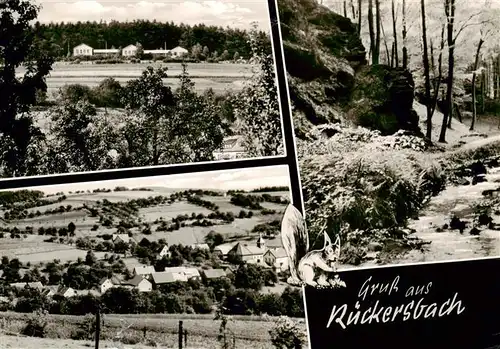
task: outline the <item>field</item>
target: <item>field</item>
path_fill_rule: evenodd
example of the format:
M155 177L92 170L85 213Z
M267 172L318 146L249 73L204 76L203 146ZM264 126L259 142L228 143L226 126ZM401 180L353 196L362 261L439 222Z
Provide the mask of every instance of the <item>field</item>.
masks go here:
M168 67L168 77L164 82L173 88L177 87L178 81L177 77L181 72L181 63L158 63L122 64L71 64L57 63L53 65L53 70L47 78L48 92L49 98L60 88L67 84L81 84L93 87L97 86L104 79L110 77L114 78L123 85L128 81L139 77L144 69L149 66L158 67ZM227 90L240 90L243 86L244 80L252 75L252 65L247 64L215 63L188 63L188 72L195 84L197 90L201 92L210 87L217 93L222 93ZM25 74L23 68L19 68L18 74Z
M221 347L216 339L219 332L220 321L215 321L212 315L176 315L172 314L150 315L108 315L103 315L104 328L102 332L103 348L115 346L119 348L150 348L145 345L120 345L117 339L113 340L121 329L131 326L123 332L124 336L143 336L143 327L147 328L146 338L158 344L160 348L177 348L177 336L179 319L183 321L183 327L188 331L187 348L202 348L213 349ZM234 333L236 348L243 349L249 348L262 349L269 349L274 348L270 342L269 331L274 324L273 318L246 316L235 316L228 324L228 329ZM5 336L0 336L0 342L3 348L35 349L36 348L73 349L89 347L91 341L80 341L40 339ZM48 337L52 338L67 338L69 334L81 320L83 317L71 316L63 316L49 315ZM3 330L13 333L19 333L24 324L25 315L13 313L0 313ZM305 329L303 318L301 322Z
M72 222L76 225L75 235L70 239L74 241L81 237L88 237L100 241L99 235L117 233L117 224L124 219L136 222L134 227L128 229L137 243L145 237L152 241L163 239L170 245L177 244L188 245L203 243L206 235L212 231L222 234L227 241L255 241L258 236L251 231L256 225L281 219L285 205L263 202L262 207L276 209L276 214L264 215L258 210L252 210L253 214L252 218L236 218L231 222L223 222L219 220L212 220L214 225L206 226L191 226L195 219L187 219L186 225L172 231L159 229L162 220L168 224L173 224L171 219L181 216L189 216L203 214L206 218L212 211L206 208L189 203L184 199L178 199L171 203L165 202L157 204L152 203L138 209L136 213L125 213L117 204L139 199L146 199L158 196L166 197L176 191L166 188L155 188L150 191L128 191L89 193L65 193L66 197L63 201L49 203L44 206L30 208L26 211L32 215L38 212L38 216L7 221L1 220L0 227L6 229L18 228L22 233L14 239L7 231L0 240L0 255L15 256L22 261L35 263L51 261L56 258L65 261L75 260L86 255L87 251L77 249L74 244L68 244L67 238L56 237L54 242L45 241L51 236L37 234L40 228L66 228ZM236 216L242 210L251 211L230 203L231 196L213 196L203 195L201 199L217 203L221 213L232 212ZM112 226L103 226L99 214L113 219ZM97 216L92 216L88 209L83 209L83 204L90 208L100 210ZM61 207L71 206L71 210L64 212L52 212ZM151 234L143 234L144 223L150 226ZM288 192L277 192L272 195L288 196ZM111 202L110 206L101 206L104 200ZM52 196L50 200L56 200L58 196ZM26 229L32 229L33 233L27 233ZM97 256L102 257L103 251Z

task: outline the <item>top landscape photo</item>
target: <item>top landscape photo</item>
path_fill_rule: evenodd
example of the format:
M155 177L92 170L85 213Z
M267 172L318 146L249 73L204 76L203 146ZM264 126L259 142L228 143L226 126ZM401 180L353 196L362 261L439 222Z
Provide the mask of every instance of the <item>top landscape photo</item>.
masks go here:
M325 244L325 232L340 255L337 265L339 271L383 266L465 260L500 256L500 171L500 0L342 0L278 0L280 26L292 108L310 249L321 249Z
M284 155L284 149L276 74L270 29L270 17L267 1L227 1L183 2L166 0L161 2L133 1L92 1L11 0L0 3L0 178L6 178L101 171L106 170L255 158Z

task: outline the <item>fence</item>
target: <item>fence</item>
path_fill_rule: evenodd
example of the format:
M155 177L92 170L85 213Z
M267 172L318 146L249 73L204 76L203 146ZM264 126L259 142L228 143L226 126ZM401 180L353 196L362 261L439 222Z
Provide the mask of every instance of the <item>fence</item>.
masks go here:
M178 342L178 349L182 349L187 347L187 345L188 331L183 328L183 321L179 319ZM95 333L95 349L99 349L100 336L101 328L101 312L100 307L98 307L96 313L95 318L96 316L96 321L95 326L96 324ZM146 337L147 332L147 328L145 327L144 326L143 333L144 337Z

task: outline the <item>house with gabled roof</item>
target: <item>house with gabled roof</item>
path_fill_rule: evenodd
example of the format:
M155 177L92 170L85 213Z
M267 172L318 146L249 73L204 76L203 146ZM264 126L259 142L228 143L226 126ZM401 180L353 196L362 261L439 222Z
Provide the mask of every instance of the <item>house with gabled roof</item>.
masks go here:
M76 293L74 289L70 287L62 286L58 289L57 294L57 295L66 298L70 298L76 296Z
M201 279L201 275L197 269L196 268L186 267L168 267L170 268L165 268L164 272L168 272L176 274L182 274L186 276L188 280L191 279Z
M190 52L188 50L179 46L176 47L170 50L170 55L171 53L172 57L181 57L186 55Z
M93 48L90 46L83 43L73 48L73 56L92 56L93 54Z
M129 242L133 241L131 237L127 234L113 234L112 241L112 242L116 244L117 243L122 242L126 244L131 243Z
M16 283L11 283L10 286L15 288L22 289L27 288L36 289L40 291L42 291L44 287L42 283L40 282L20 282Z
M136 55L138 49L136 45L131 44L122 49L122 55L126 57L132 57Z
M158 255L158 259L162 259L164 257L169 258L171 255L170 248L168 244L165 244L160 251Z
M238 135L230 136L224 138L221 148L214 152L214 158L217 160L226 160L242 158L247 154L245 149L243 136Z
M98 285L98 288L101 294L103 294L108 290L111 288L116 287L120 287L121 283L119 279L114 276L110 278L106 277L105 277L101 279Z
M165 272L157 272L152 275L152 279L153 283L156 287L160 285L165 284L176 282L187 282L188 280L187 276L186 275L181 273Z
M147 279L139 275L135 275L132 279L124 281L122 281L121 286L124 287L137 289L140 292L150 292L152 289L152 283Z
M60 285L47 285L49 286L44 286L42 293L44 295L49 298L50 298L56 295L58 292Z
M134 269L134 275L136 275L140 276L144 278L150 278L152 274L154 274L156 271L154 267L155 266L141 265L139 266L135 266Z
M247 244L239 242L232 248L228 255L232 254L240 258L243 262L253 261L259 263L263 260L263 256L265 252L264 248L260 247L256 245Z
M274 268L278 271L284 271L288 270L289 264L288 256L284 248L280 247L281 248L273 249L269 249L265 252L264 257L264 261L270 266Z
M226 244L222 244L215 247L213 251L214 254L221 259L225 259L228 255L231 250L233 249L236 244L237 243L224 243Z

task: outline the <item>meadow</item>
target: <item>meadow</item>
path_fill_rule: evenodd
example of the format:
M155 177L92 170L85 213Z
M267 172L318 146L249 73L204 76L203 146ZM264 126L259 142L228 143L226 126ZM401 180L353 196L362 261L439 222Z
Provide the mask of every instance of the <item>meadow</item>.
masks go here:
M213 349L221 347L217 340L219 332L220 321L215 321L213 315L193 315L169 314L147 315L123 315L103 314L103 321L102 344L106 347L118 344L117 335L123 328L130 327L123 332L123 337L143 336L144 326L147 330L146 338L163 348L177 348L177 338L179 320L183 320L183 328L188 331L187 348L202 348ZM0 343L14 343L10 348L23 348L27 349L42 348L68 348L72 349L88 347L92 341L76 341L59 339L55 340L49 338L68 338L70 333L75 329L76 325L82 321L83 317L76 316L48 315L49 339L40 339L4 336L0 336ZM234 334L236 347L243 349L249 348L266 349L274 348L270 342L269 331L273 326L275 318L271 317L249 316L233 316L226 327ZM4 319L1 323L3 331L10 333L19 333L25 323L25 315L7 312L8 313L0 313L0 317ZM126 348L147 348L151 346L141 345L125 345ZM297 319L301 326L305 327L304 319Z
M178 77L181 72L181 63L166 63L156 62L131 64L133 63L113 64L65 64L60 62L53 65L53 69L50 74L46 79L48 87L48 97L52 98L54 94L63 86L69 84L80 84L95 88L103 79L111 77L123 85L129 80L138 78L147 66L160 67L167 67L168 71L168 78L164 80L166 85L176 88L178 84ZM245 79L249 78L252 74L252 64L219 63L188 63L188 71L196 87L197 91L202 92L211 87L217 93L223 93L228 90L238 91L242 89ZM24 68L19 68L17 74L22 75L26 72Z

